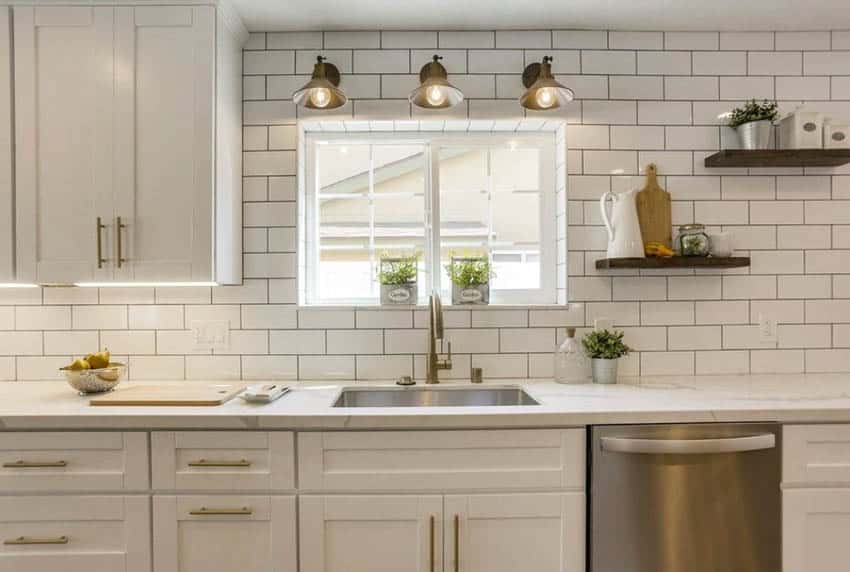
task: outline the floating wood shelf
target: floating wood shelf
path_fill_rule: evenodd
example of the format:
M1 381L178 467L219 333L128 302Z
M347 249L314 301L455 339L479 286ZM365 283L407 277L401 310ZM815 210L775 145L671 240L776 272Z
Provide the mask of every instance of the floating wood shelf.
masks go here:
M706 167L833 167L850 163L850 149L785 149L781 150L724 150L706 157L704 163Z
M638 258L612 258L596 260L596 269L654 269L677 268L733 268L750 266L750 257L689 257L676 256L667 258L656 257Z

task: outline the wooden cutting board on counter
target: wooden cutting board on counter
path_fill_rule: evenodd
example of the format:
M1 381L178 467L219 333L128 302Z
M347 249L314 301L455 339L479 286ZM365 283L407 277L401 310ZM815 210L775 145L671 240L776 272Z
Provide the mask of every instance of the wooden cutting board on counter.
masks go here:
M672 222L671 195L659 186L657 180L657 165L649 164L646 168L646 183L643 189L637 193L636 202L640 227L644 245L650 242L659 242L672 249Z
M229 401L245 389L246 384L230 383L199 383L188 382L165 385L145 385L120 387L110 393L94 397L90 401L90 405L95 406L217 406Z

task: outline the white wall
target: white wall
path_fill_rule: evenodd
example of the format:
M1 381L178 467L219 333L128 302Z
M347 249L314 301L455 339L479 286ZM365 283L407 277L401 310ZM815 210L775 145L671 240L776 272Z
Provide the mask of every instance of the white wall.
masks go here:
M340 67L351 102L331 117L410 119L491 119L519 117L522 65L551 53L558 78L575 89L579 99L564 112L569 121L569 309L451 310L447 318L456 355L454 376L465 377L471 364L485 367L485 376L549 376L557 327L591 325L596 317L609 317L626 330L627 341L639 350L624 364L626 373L661 374L850 371L850 169L706 170L702 158L735 142L716 117L747 97L777 98L786 111L805 101L809 108L850 119L850 33L745 33L578 32L562 30L439 34L435 32L254 33L244 53L245 143L244 167L245 286L238 288L1 291L0 301L0 378L21 379L55 377L55 369L72 356L104 344L130 360L132 378L300 378L331 377L385 378L424 371L425 312L341 309L296 311L296 120L301 115L288 98L307 78L319 51ZM752 255L753 267L720 273L596 272L593 262L603 254L605 240L595 204L602 192L640 186L639 168L652 161L658 163L662 184L673 194L675 223L698 221L736 233L740 252ZM411 109L406 99L421 65L435 52L442 54L451 79L469 98L446 115ZM229 319L233 328L231 350L221 355L193 355L187 329L193 319ZM755 327L760 313L779 320L779 344L761 344Z

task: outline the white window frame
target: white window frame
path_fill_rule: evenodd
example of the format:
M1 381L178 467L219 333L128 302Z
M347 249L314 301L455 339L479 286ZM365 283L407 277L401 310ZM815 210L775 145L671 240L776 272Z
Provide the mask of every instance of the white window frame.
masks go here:
M346 133L310 132L304 136L304 177L303 192L304 216L302 221L305 226L304 241L306 278L303 302L307 305L378 305L378 299L319 299L318 180L316 162L318 146L335 144L340 145L364 144L381 145L420 144L424 146L425 170L424 238L426 267L424 284L419 282L419 302L425 302L429 293L438 288L446 305L451 300L451 284L441 284L440 252L439 165L439 147L534 147L540 150L540 287L536 289L490 290L490 305L555 305L557 299L556 164L556 137L554 132L530 132L448 133L440 132Z

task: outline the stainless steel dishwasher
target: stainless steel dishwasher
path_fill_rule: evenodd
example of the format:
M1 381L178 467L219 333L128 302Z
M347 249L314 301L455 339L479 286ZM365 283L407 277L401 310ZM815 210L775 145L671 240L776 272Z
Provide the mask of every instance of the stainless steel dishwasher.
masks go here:
M679 425L595 426L591 430L590 572L781 572L781 514L780 483L781 463L780 428L774 424L688 424Z

